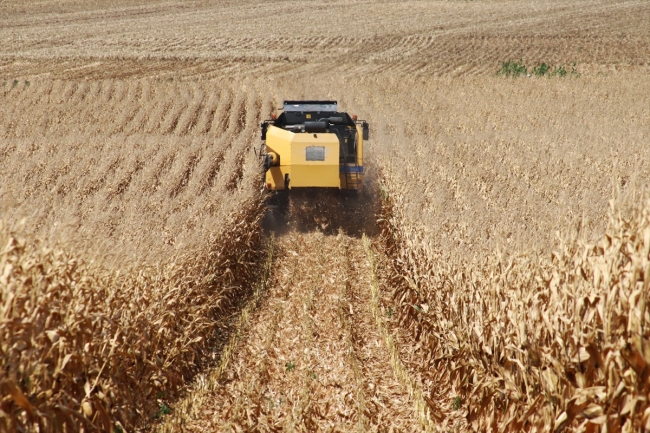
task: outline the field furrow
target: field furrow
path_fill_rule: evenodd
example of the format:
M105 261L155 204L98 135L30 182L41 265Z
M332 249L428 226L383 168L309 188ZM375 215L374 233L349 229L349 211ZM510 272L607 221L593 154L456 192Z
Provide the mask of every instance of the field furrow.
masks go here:
M273 431L279 428L292 431L338 430L357 431L418 430L417 422L413 424L413 409L407 393L395 379L388 353L376 328L369 304L369 268L360 240L343 235L327 236L316 233L304 235L293 233L277 239L277 253L267 295L246 337L233 354L232 364L221 377L219 386L208 396L202 395L202 411L175 414L176 419L184 419L189 431L211 429L234 431L253 427L260 431Z
M198 120L199 115L204 105L205 94L202 89L192 88L193 95L191 101L189 101L188 106L181 115L178 120L175 133L179 135L185 135L192 132Z

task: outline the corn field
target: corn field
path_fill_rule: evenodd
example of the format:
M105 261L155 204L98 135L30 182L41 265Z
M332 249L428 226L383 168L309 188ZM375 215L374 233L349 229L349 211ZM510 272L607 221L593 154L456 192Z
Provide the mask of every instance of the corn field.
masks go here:
M645 194L626 212L612 204L610 221L604 236L595 244L585 244L574 237L562 238L548 254L508 256L498 253L479 262L465 265L442 261L416 231L400 224L395 202L387 198L386 240L393 251L393 271L386 276L396 287L392 296L401 309L400 325L409 330L420 351L420 367L423 377L453 389L463 403L468 421L475 431L543 431L567 429L571 431L642 431L650 429L650 409L647 404L649 351L647 323L650 317L646 304L649 294L650 202ZM430 375L446 370L447 375Z
M250 264L257 259L254 248L260 234L251 228L257 223L253 213L237 215L239 221L231 226L229 236L215 240L209 254L210 266L197 264L192 256L164 265L140 267L137 273L125 274L83 261L64 251L29 242L19 233L2 226L2 316L1 329L3 378L1 385L3 394L12 398L3 402L3 430L14 431L33 425L44 431L73 431L79 428L110 430L115 424L129 429L137 420L139 411L153 411L157 397L178 391L184 380L190 377L211 358L217 339L213 329L226 326L228 313L238 307L237 300L246 295L245 287L257 278L256 268Z
M241 431L480 432L650 432L650 191L650 79L650 7L647 2L602 0L430 2L198 2L119 0L109 3L30 1L0 5L0 223L0 432L237 432ZM262 190L259 123L277 113L284 99L337 99L340 109L370 122L370 137L364 150L365 189L359 196L340 198L337 192L291 192L290 216L279 218Z

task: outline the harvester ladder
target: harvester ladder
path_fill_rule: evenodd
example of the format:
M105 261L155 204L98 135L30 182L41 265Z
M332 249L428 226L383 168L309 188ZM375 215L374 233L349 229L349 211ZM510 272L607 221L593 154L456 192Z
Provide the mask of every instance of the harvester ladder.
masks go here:
M345 169L346 171L346 188L351 188L357 189L359 182L359 170L357 152L357 146L358 138L355 133L354 159L354 167L351 166L346 163ZM351 174L349 170L353 168L353 172Z
M356 189L358 188L359 180L359 175L358 173L359 167L355 156L355 162L353 167L350 166L347 168L351 169L353 168L353 171L350 175L351 180L350 185L352 188Z
M345 180L345 189L350 189L352 188L357 189L359 184L359 169L357 153L357 148L358 138L355 133L354 138L354 142L353 153L349 153L347 147L340 138L341 142L341 167ZM354 162L354 166L351 166L349 162L348 162L352 158Z

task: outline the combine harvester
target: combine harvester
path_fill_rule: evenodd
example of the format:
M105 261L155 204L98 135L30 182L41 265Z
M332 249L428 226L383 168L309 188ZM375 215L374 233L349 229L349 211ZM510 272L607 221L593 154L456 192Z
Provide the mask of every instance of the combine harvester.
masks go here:
M290 212L294 217L312 219L321 226L331 226L332 214L340 218L355 205L349 201L349 196L356 196L363 188L364 175L363 154L364 141L368 140L369 130L368 123L344 112L339 112L336 101L284 101L281 114L261 123L261 133L262 145L260 153L263 161L264 174L263 179L266 190L273 193L270 198L283 213Z
M266 189L270 191L288 191L294 188L335 188L339 190L361 191L363 184L363 144L368 138L368 122L358 120L344 112L338 112L337 101L284 101L282 114L276 118L264 121L261 125L262 151Z

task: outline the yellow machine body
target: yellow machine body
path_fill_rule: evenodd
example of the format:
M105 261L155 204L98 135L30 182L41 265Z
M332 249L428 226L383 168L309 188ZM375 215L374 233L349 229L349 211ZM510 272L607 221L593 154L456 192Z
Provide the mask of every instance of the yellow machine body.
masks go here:
M266 134L266 151L273 156L274 165L270 166L265 176L267 190L280 190L303 187L323 187L360 190L363 183L363 143L362 132L358 124L351 128L356 128L357 149L356 164L340 164L340 141L335 133L318 133L292 132L269 124Z

